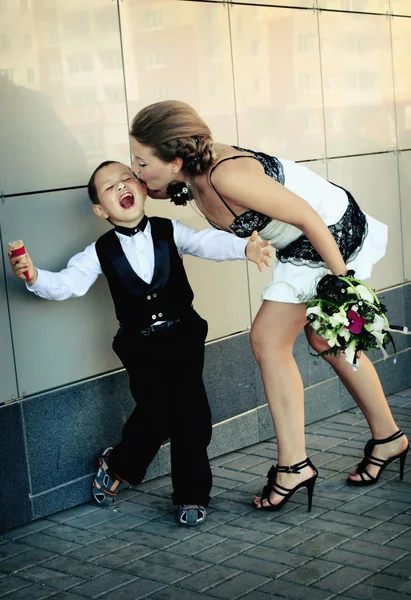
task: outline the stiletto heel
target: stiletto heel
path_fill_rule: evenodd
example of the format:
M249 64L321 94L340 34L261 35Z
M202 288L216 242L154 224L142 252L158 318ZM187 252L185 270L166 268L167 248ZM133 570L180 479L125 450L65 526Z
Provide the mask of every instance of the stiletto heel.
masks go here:
M400 480L402 481L404 478L404 470L406 458L408 453L409 447L406 447L408 448L399 455L400 459Z
M309 479L306 483L308 499L308 512L311 512L312 504L312 500L314 488L316 480L316 478L317 477Z
M260 510L276 511L280 510L297 490L303 487L307 487L308 499L308 512L310 512L312 507L312 500L315 483L318 476L318 472L316 468L307 457L305 460L290 466L283 466L277 465L271 468L267 475L268 481L261 494L261 506ZM293 488L287 488L281 485L276 482L277 474L282 473L299 474L305 467L311 467L316 473L309 478L301 482ZM270 500L270 494L273 492L284 497L278 504L273 504ZM268 502L269 506L263 506L264 499Z
M400 459L400 480L403 480L405 463L407 455L409 449L409 445L400 453L386 460L380 459L372 455L375 446L388 443L398 439L404 436L404 433L400 430L399 430L391 436L382 440L371 439L367 443L364 450L364 458L359 464L356 470L356 474L360 475L361 480L354 480L349 477L347 479L347 484L355 486L368 486L376 484L385 468L392 462L395 460ZM367 465L373 465L379 467L379 471L376 477L373 477L367 470Z

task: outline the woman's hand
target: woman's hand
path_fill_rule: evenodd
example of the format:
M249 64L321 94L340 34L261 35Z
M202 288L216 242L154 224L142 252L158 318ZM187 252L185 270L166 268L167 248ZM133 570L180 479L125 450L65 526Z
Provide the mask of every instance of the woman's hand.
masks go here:
M256 264L260 272L263 272L265 266L271 266L271 261L272 253L271 249L270 242L259 239L257 231L253 231L245 250L245 253L248 259Z
M33 285L37 279L37 270L34 265L27 251L23 254L19 256L13 257L11 252L9 250L8 255L10 260L10 264L12 268L14 275L19 279L26 281L29 285ZM29 277L28 281L25 273L29 273Z

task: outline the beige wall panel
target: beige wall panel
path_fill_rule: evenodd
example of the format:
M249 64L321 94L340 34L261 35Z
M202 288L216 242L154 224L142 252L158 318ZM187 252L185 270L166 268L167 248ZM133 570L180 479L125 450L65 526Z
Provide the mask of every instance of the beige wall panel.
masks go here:
M402 222L403 244L405 281L411 281L411 238L410 234L411 224L411 151L399 153L400 192L401 194L401 210Z
M389 0L318 0L318 7L324 9L347 11L378 13L384 14L389 11Z
M349 190L365 212L388 225L388 243L386 255L374 267L372 276L368 281L369 285L378 290L393 286L403 282L402 245L400 207L398 184L397 158L393 152L388 154L374 155L335 159L330 159L328 167L329 179L333 182L344 187Z
M186 255L184 261L189 280L195 295L194 306L201 316L209 322L208 342L247 329L250 324L250 312L247 280L246 261L228 261L220 263L201 259ZM178 207L166 200L162 201L148 199L147 204L147 215L159 215L172 219L177 219L189 226L199 230L210 227L203 217L190 206ZM256 265L252 264L249 268L258 272Z
M342 156L393 149L396 145L394 102L390 34L390 22L388 17L362 14L336 13L321 11L319 16L327 147L328 156Z
M1 51L0 56L0 93L2 106L0 178L2 188L6 194L60 188L85 184L92 169L103 160L110 158L125 161L129 156L124 88L119 29L116 3L111 0L78 0L47 2L34 1L25 3L15 0L1 3L0 26Z
M240 145L298 161L325 156L317 18L315 11L259 7L258 18L254 17L256 7L246 6L235 6L230 12Z
M316 0L233 0L233 8L235 8L235 4L252 4L268 6L272 5L284 7L290 7L305 8L307 9L316 7ZM261 18L261 13L258 6L256 6L254 14L256 15L255 18Z
M264 286L268 284L272 279L272 270L267 268L261 273L252 265L248 265L249 275L249 279L250 297L252 318L254 319L261 305L261 292ZM326 170L327 170L325 161L311 161L307 163L300 163L302 164L321 176L327 178ZM273 248L273 265L275 262L275 251Z
M396 109L397 119L398 141L399 148L406 149L411 149L411 66L410 62L411 52L411 19L402 17L393 17L391 21L392 31L393 55Z
M411 16L411 4L409 0L390 0L391 4L391 12L396 15L400 15Z
M227 7L222 5L171 1L163 2L129 0L120 5L124 47L126 83L130 121L140 108L156 101L170 99L178 99L187 102L197 109L209 125L216 139L226 143L237 143L228 18ZM189 278L195 292L195 305L200 314L209 321L208 341L246 329L250 322L246 265L244 261L220 264L186 256L185 261ZM150 201L147 206L148 213L177 219L194 228L202 229L210 225L190 207L176 207L168 201Z
M217 140L227 143L237 143L228 14L226 5L198 2L128 0L120 5L128 109L130 122L139 109L154 102L173 99L185 101L194 107L205 119Z
M100 277L85 296L59 302L40 299L26 289L25 284L14 277L7 260L6 267L7 286L19 389L21 394L31 394L93 376L122 366L111 348L113 336L118 328L110 293L104 276ZM107 224L93 215L91 204L84 189L23 196L7 200L1 208L3 251L6 256L8 241L22 238L36 267L58 272L66 266L69 258L93 242L108 229Z

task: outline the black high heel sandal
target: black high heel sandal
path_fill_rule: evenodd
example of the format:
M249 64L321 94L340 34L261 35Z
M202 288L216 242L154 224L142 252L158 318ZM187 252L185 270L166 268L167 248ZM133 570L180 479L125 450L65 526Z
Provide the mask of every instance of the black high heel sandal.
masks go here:
M261 508L257 510L277 511L280 510L296 491L303 487L307 487L308 497L308 512L310 512L312 507L312 499L314 487L318 474L316 467L311 462L308 457L305 460L290 466L283 466L277 465L272 467L267 475L268 479L267 484L262 491L260 503L261 503ZM309 466L316 472L313 476L303 481L293 488L287 488L281 485L276 482L277 473L282 473L299 474L301 470ZM270 494L273 492L284 497L278 504L272 504L270 500ZM269 506L263 506L264 499L268 502Z
M391 436L381 440L370 439L367 443L364 450L364 459L357 465L356 474L360 475L361 480L354 480L349 477L347 479L347 484L354 486L368 486L376 484L385 468L392 462L397 459L400 459L400 480L403 480L404 476L404 472L405 462L409 448L409 445L400 453L386 460L380 459L371 455L376 445L385 444L398 439L405 435L401 430L399 430ZM380 468L380 469L376 477L373 477L367 470L367 465L374 465Z

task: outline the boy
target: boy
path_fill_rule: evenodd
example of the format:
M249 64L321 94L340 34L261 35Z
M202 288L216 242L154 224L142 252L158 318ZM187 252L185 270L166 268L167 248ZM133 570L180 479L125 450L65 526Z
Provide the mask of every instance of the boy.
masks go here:
M107 160L94 171L87 186L95 215L108 221L115 227L69 261L67 268L56 274L35 268L27 252L22 258L9 256L14 275L23 280L28 271L28 289L44 299L59 300L84 295L102 272L107 278L120 326L113 342L113 348L129 374L131 391L137 406L124 426L120 443L113 448L108 448L99 458L99 468L92 486L92 495L99 505L111 505L121 487L142 482L150 463L163 443L170 437L173 502L178 506L177 519L181 525L197 525L205 520L212 482L207 450L211 437L211 416L202 378L205 341L208 325L192 308L193 293L188 282L181 257L183 253L216 260L233 260L247 257L255 262L261 271L269 262L270 253L265 242L258 241L255 232L248 243L224 232L209 230L198 232L176 221L155 217L148 219L144 213L146 189L126 165Z

